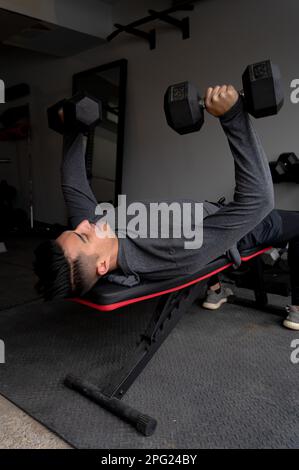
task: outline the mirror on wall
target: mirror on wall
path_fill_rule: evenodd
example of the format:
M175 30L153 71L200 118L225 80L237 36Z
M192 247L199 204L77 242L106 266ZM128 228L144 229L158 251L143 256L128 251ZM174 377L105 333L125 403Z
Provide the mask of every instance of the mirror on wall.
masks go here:
M78 73L73 76L73 93L84 91L93 96L101 100L103 105L103 121L96 127L90 140L87 144L92 151L88 153L89 157L88 168L88 174L90 179L90 183L98 202L108 202L117 203L117 195L121 193L122 168L123 154L124 132L125 102L127 70L127 61L124 59L118 61L100 66L89 70Z

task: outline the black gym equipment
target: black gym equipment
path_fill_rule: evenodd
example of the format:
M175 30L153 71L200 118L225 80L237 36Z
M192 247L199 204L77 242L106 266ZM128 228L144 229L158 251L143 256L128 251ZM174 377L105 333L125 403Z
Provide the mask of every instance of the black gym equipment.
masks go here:
M62 100L47 109L49 128L61 134L68 130L86 133L99 124L102 120L102 105L101 101L84 92L79 92L69 99Z
M292 182L299 183L299 159L295 153L291 152L281 154L276 161L269 163L272 177L274 183L288 182Z
M140 29L138 27L158 20L181 30L183 40L190 38L190 26L189 17L186 17L180 20L170 14L182 11L193 11L194 7L193 4L197 0L182 0L166 10L158 11L150 9L148 11L149 15L126 25L122 25L117 23L114 24L116 30L111 33L107 38L109 42L123 32L139 37L144 40L148 41L151 50L156 48L156 30L152 29L148 32Z
M87 143L85 153L86 172L88 180L91 180L92 176L92 166L94 145L95 129L97 125L103 121L103 110L102 101L84 92L78 92L70 99L65 99L61 100L47 109L49 128L63 135L66 131L81 132L87 136Z
M280 259L282 250L276 248L272 248L267 251L261 256L262 260L266 266L274 266Z
M236 287L240 288L253 289L255 293L255 301L250 300L243 298L234 297L232 302L241 306L254 307L258 307L259 310L271 313L285 314L281 310L268 303L268 294L272 294L287 297L291 296L291 287L288 260L287 262L288 255L287 248L280 252L280 258L272 265L265 263L263 256L257 257L249 263L247 263L239 269L228 274L228 278L233 281Z
M283 105L284 99L279 68L269 60L265 60L248 66L242 75L243 89L240 93L244 100L248 112L256 118L264 117L277 114ZM204 102L195 86L187 81L169 86L164 96L164 109L168 125L175 131L181 135L199 131L204 123L204 111L205 107Z
M96 383L103 382L98 369L91 371L88 377L79 377L70 373L65 380L65 385L86 397L132 425L143 435L150 436L155 430L157 423L155 419L136 410L126 404L122 399L131 386L145 368L147 364L189 308L195 299L199 298L206 288L206 280L215 275L232 267L233 263L227 257L220 257L196 273L179 278L169 279L161 281L146 282L133 287L129 287L113 284L103 278L84 297L72 300L100 311L110 311L155 297L159 298L156 308L148 325L134 351L120 370L113 370L111 374L105 377L104 384L100 388ZM265 307L267 303L267 297L260 273L261 269L259 264L259 275L254 274L255 283L253 287L255 294L256 304ZM242 263L252 263L270 248L261 249L242 252ZM94 379L89 379L90 375Z

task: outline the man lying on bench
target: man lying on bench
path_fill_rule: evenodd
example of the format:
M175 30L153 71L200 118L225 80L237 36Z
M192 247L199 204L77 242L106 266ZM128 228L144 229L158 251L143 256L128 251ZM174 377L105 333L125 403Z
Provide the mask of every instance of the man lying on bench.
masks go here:
M238 249L246 249L261 245L274 245L288 242L295 239L296 226L291 221L295 216L289 216L274 210L274 200L272 180L267 159L261 144L244 109L243 100L231 85L207 89L205 104L208 112L219 119L228 140L235 166L235 189L233 201L224 206L207 202L203 202L203 242L201 247L196 249L186 249L186 238L141 237L132 230L127 230L124 236L120 236L121 229L112 230L108 223L99 223L99 218L96 214L97 200L92 192L86 175L83 134L76 132L67 132L64 137L64 153L62 165L62 188L73 230L64 231L55 241L46 241L36 249L35 270L39 278L39 287L46 300L68 297L81 296L90 290L99 279L104 276L110 281L129 286L133 286L145 280L160 280L195 273L210 262L226 253L230 254L236 265L240 261ZM298 242L295 249L291 250L290 260L292 278L293 302L285 326L299 330L299 290L297 278L298 261ZM194 218L193 225L196 229L197 222ZM191 218L195 213L191 211Z

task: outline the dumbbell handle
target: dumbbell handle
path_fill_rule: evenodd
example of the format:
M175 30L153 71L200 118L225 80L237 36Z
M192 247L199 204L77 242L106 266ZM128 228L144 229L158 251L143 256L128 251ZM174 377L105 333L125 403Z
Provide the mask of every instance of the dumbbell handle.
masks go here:
M205 98L201 98L199 101L199 105L202 109L206 109L205 102Z
M199 106L203 109L205 110L206 109L205 102L205 98L201 98L199 101ZM241 90L238 92L240 96L244 98L244 92L245 91Z
M57 113L63 125L64 123L64 114L63 105L58 111L58 113Z

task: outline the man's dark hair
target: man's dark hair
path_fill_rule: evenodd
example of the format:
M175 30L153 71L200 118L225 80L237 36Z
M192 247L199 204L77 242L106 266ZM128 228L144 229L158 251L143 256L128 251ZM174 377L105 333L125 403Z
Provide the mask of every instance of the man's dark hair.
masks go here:
M38 246L35 251L35 259L33 264L34 270L39 279L38 283L36 285L37 291L43 296L45 300L49 300L58 299L80 295L87 290L85 285L82 266L79 258L71 263L66 257L62 249L55 240L47 240Z

